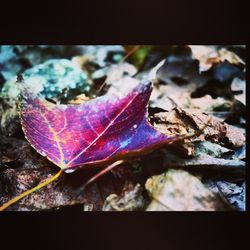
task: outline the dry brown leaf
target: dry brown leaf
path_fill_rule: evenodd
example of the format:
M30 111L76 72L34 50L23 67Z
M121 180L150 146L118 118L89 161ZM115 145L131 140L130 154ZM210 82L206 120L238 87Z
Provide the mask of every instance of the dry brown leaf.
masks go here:
M82 94L77 96L76 95L75 99L69 101L68 104L77 104L75 105L81 104L90 100L91 99L84 94Z
M160 175L154 176L148 179L145 186L149 194L152 199L152 201L147 208L146 211L208 211L231 210L230 206L223 201L219 196L210 191L207 187L203 185L201 181L196 177L183 170L175 170L171 169L165 173Z
M200 63L200 71L206 71L210 69L213 65L215 63L223 62L227 60L229 63L239 65L237 64L241 64L245 65L244 61L238 56L235 53L224 48L218 50L215 46L206 46L194 45L190 45L191 51L192 49L193 58L198 59Z
M239 101L245 105L246 105L246 84L245 80L242 80L238 78L235 78L232 82L231 87L232 91L238 92L240 92L234 95L235 99Z
M191 98L189 95L187 102L189 102L187 106L187 108L192 109L199 109L203 111L204 112L211 112L217 109L222 110L224 111L229 110L232 105L232 101L226 100L225 99L220 97L214 98L213 98L209 95L205 95L205 96L198 98Z
M79 68L83 69L88 62L89 64L89 62L94 60L94 56L89 54L85 54L87 55L76 56L71 59L73 63L75 63Z
M244 145L245 141L245 133L244 129L241 129L225 123L214 117L200 111L196 109L182 109L178 107L168 112L162 112L154 114L154 127L163 133L169 135L173 135L177 134L182 135L192 134L196 131L202 129L204 125L209 124L204 130L202 134L198 138L184 139L185 144L181 143L180 145L184 150L187 146L188 155L190 155L194 152L192 148L195 147L189 142L200 140L202 141L207 140L214 142L219 143L229 148L238 148Z
M129 211L140 210L144 207L145 207L146 202L143 196L142 195L142 188L139 183L136 186L131 183L125 183L125 185L121 194L120 195L114 194L112 194L106 198L102 210L105 211Z
M183 86L171 85L173 84L165 85L159 85L154 87L150 100L150 107L156 107L161 108L168 111L172 109L177 106L182 108L195 109L199 109L206 112L212 112L217 110L224 111L229 111L233 104L233 102L225 99L221 97L213 98L208 94L205 95L199 98L192 98L191 95L197 88L197 84L191 83L190 84ZM239 95L235 95L235 97L242 97Z

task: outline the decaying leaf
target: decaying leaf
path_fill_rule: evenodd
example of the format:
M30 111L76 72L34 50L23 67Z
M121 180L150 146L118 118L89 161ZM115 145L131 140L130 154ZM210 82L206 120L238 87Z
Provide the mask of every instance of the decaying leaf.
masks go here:
M69 101L68 104L81 104L90 100L91 99L84 94L80 94L82 95L77 95L74 99Z
M4 135L12 136L16 134L19 130L21 128L19 119L17 115L17 105L15 102L11 101L7 103L6 102L7 107L4 107L6 105L2 103L3 107L2 115L1 113L0 115L1 123L0 122L1 129Z
M152 201L149 205L146 210L149 211L210 211L227 210L231 210L230 206L226 203L218 196L205 187L197 177L193 176L187 172L182 170L175 170L171 169L162 175L154 176L147 180L145 185L148 192L152 199Z
M105 81L108 87L107 94L112 95L123 95L123 93L126 93L133 90L139 83L140 81L132 76L137 73L137 69L132 65L128 63L118 63L120 64L111 66L107 73L107 76Z
M225 197L225 198L231 205L235 207L241 211L245 211L246 210L246 206L245 199L246 193L245 182L238 184L240 183L235 183L226 181L218 180L220 181L208 180L210 181L206 181L207 186L214 192L219 194Z
M245 160L246 158L246 145L244 145L244 146L235 151L232 157L232 159L239 160Z
M223 62L226 60L232 64L241 64L245 65L244 61L238 56L235 53L224 48L219 49L214 46L205 46L189 45L192 50L192 52L193 58L198 59L200 63L200 71L206 71L210 69L215 63Z
M135 186L131 184L127 183L122 192L120 195L114 194L112 194L106 198L102 210L105 211L130 211L141 210L145 207L146 201L142 194L142 188L139 183Z
M196 109L182 109L178 107L173 110L169 112L161 112L154 115L154 126L160 131L170 136L173 134L185 134L192 133L196 130L201 128L210 121L210 125L205 128L203 134L199 138L195 138L195 140L209 140L212 142L220 143L220 144L229 148L238 148L244 145L245 139L244 130L225 123L214 117L208 115ZM194 139L187 139L186 142L189 143ZM190 147L195 147L191 144L189 144ZM193 148L190 154L194 153Z
M186 101L187 101L186 108L193 109L199 109L203 111L203 112L224 111L229 111L232 105L232 101L228 100L224 100L226 99L220 97L214 98L213 98L209 95L205 95L205 96L198 98L190 98L190 96L188 97Z
M235 99L239 101L245 105L246 105L246 83L245 81L238 78L236 78L232 81L231 88L233 92L234 90L235 94Z
M181 108L188 109L199 109L205 112L213 112L218 111L225 112L229 112L234 102L225 99L221 97L212 98L208 93L201 97L197 98L191 98L192 92L196 90L195 84L190 84L187 86L183 87L175 86L170 84L168 85L163 85L155 86L151 96L150 101L151 107L157 107L169 111L177 106Z
M162 149L163 156L161 160L162 164L165 168L169 168L193 170L198 172L202 172L204 175L208 172L216 174L217 173L221 175L225 174L226 175L232 176L232 178L236 178L245 179L246 165L244 161L237 159L225 159L209 155L206 153L201 153L197 156L187 158L186 156L182 156L177 150L177 153L169 148L167 149Z
M187 46L176 46L173 50L171 54L166 58L164 64L158 70L156 74L157 74L157 79L158 79L165 82L166 83L175 83L180 86L186 85L187 84L192 81L198 77L199 77L199 64L198 60L194 60L192 57L191 49Z
M138 72L137 71L136 67L131 64L125 62L117 65L112 65L109 69L107 73L107 77L106 82L109 84L113 84L111 83L116 82L118 81L125 75L133 76L134 75Z
M220 158L224 156L222 155L227 155L233 152L229 149L219 145L220 144L213 143L209 141L199 141L194 143L195 145L195 150L194 155L197 156L204 154L204 153L214 157Z
M34 211L54 209L60 209L75 205L79 207L79 211L82 211L82 206L91 208L92 211L100 211L106 198L110 195L115 193L119 195L121 193L126 181L131 182L130 176L124 174L122 178L117 178L112 174L108 174L97 180L93 183L89 184L81 195L77 195L78 190L80 189L85 181L93 175L93 171L78 171L77 173L67 174L63 174L59 179L30 195L24 198L17 203L8 208L11 211ZM12 198L41 183L55 174L57 170L55 167L50 166L47 160L37 166L36 165L36 161L33 162L33 169L30 162L30 166L25 165L15 169L9 168L0 173L0 190L1 194L0 199L0 203L3 204ZM45 159L42 156L41 159Z

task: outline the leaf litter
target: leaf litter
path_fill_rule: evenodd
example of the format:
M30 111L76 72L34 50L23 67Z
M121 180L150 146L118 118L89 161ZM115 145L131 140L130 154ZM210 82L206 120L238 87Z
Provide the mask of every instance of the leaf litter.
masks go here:
M192 46L165 46L136 50L134 45L126 49L121 46L63 46L56 48L34 46L28 49L24 46L19 47L23 51L22 56L29 58L36 58L35 63L24 66L18 65L15 72L10 72L8 80L18 73L51 59L59 58L65 55L75 63L81 64L80 68L87 77L90 84L90 90L85 91L73 92L61 99L60 94L48 100L52 102L79 105L92 99L97 95L123 96L134 88L142 81L153 80L153 92L150 98L149 107L149 122L160 132L168 136L192 134L204 125L208 117L212 117L212 125L207 127L199 136L186 139L167 145L144 156L139 153L135 159L127 159L124 163L87 186L80 196L76 193L87 180L100 171L99 167L82 169L70 174L62 174L60 178L43 188L27 196L9 208L11 210L26 211L56 209L63 209L77 207L82 211L95 211L106 210L119 211L146 210L146 206L154 201L145 186L146 181L153 176L168 173L168 169L180 169L191 176L202 176L199 180L201 184L200 189L209 189L212 193L210 205L205 204L207 197L200 201L199 206L191 208L183 205L182 210L196 210L197 207L204 210L228 210L233 209L244 211L245 207L244 183L245 177L245 158L244 154L245 142L244 112L245 108L244 97L245 93L244 72L244 47L224 46L213 47L219 59L210 60L211 54L207 56L210 68L204 68L204 63L194 54ZM1 145L0 204L54 175L57 168L32 148L22 134L20 121L15 112L6 117L6 110L15 106L19 101L15 97L10 101L10 94L2 91L0 112L1 124ZM13 53L3 59L6 74L10 61L16 63L17 54L12 61ZM173 209L176 211L185 198L178 198ZM134 57L130 56L122 63L122 59L128 52L134 50ZM217 189L212 185L206 185L209 180L217 185ZM88 56L87 60L77 61L76 57L80 58ZM107 80L101 93L97 90ZM144 53L139 62L137 52ZM7 118L9 126L5 126ZM226 190L235 190L230 193Z

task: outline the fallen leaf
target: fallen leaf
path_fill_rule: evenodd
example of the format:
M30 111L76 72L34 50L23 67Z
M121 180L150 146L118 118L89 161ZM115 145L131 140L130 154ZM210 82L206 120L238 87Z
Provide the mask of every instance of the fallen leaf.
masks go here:
M246 105L246 84L245 80L242 80L238 78L236 78L232 81L231 86L231 88L234 93L235 93L234 95L235 99L239 101L245 105Z
M226 61L217 64L216 63L212 69L212 76L213 78L221 83L225 82L226 83L232 81L234 78L243 74L243 69Z
M207 182L206 180L206 185L215 193L217 193L225 197L226 200L233 206L241 211L245 211L246 210L245 195L245 182L241 183L243 184L238 184L231 182L219 180L215 181L216 180L208 180Z
M243 146L246 140L245 135L245 129L239 128L229 125L228 126L225 122L226 126L226 131L225 140L228 140L224 143L227 144L233 148L235 149L240 147Z
M229 63L239 65L237 64L241 64L245 65L244 61L238 56L235 53L224 48L219 49L215 46L207 46L193 45L188 46L191 48L193 57L194 59L198 59L200 63L200 71L206 71L210 69L215 63L223 62L227 60Z
M21 127L19 117L18 119L17 110L17 104L14 102L11 101L6 104L9 105L5 108L3 108L3 111L1 115L0 113L1 124L0 122L1 129L4 135L11 136L13 136L17 134ZM3 104L2 104L3 106L5 105Z
M109 69L107 73L107 78L106 80L107 84L111 84L119 80L125 75L133 76L134 75L137 73L137 69L131 64L125 62L117 65L112 65Z
M85 205L92 204L92 211L101 211L105 198L114 193L120 194L121 193L126 181L131 181L128 176L123 176L123 178L117 178L110 173L97 180L96 182L90 184L81 195L77 195L78 190L81 189L82 185L91 175L90 171L74 174L64 174L57 180L32 194L24 198L9 208L10 211L34 211L64 208L75 205ZM26 168L14 169L9 168L0 173L0 190L1 194L0 199L0 203L2 204L31 188L54 175L57 171L55 167L48 167L48 161L47 164L47 168L45 164L38 169L24 169Z
M149 194L152 199L152 201L147 208L146 211L217 211L232 210L229 205L222 200L219 196L212 192L196 177L183 170L178 170L170 169L165 173L161 175L151 177L146 182L145 186Z
M27 139L30 143L41 155L45 156L51 161L62 169L75 169L80 166L95 164L101 164L132 155L141 154L152 150L170 142L176 136L170 137L159 132L149 124L146 117L147 113L147 104L152 89L150 81L137 86L134 90L122 98L111 96L106 96L94 99L81 105L73 105L53 104L37 97L25 88L22 93L23 99L20 108L20 113L23 130Z
M196 85L194 84L189 84L188 86L189 90L186 89L186 88L170 84L168 85L163 85L155 86L153 90L152 95L150 99L150 106L153 107L161 108L165 110L169 111L177 106L183 108L187 108L188 106L188 100L190 99L190 95L192 91L196 89Z
M229 111L232 105L232 101L230 101L220 97L214 98L213 98L209 95L205 95L205 96L198 98L191 98L189 95L187 102L189 102L184 108L195 109L199 109L203 111L203 112L224 111Z
M215 157L221 158L222 156L227 154L227 155L233 151L229 149L221 146L218 144L207 141L202 141L198 142L195 142L195 151L194 155L197 156L204 154L204 153L209 155Z
M132 76L137 73L137 69L132 65L128 63L120 63L117 65L112 65L107 72L107 74L105 82L107 84L107 88L108 88L106 92L108 95L119 95L121 96L125 93L127 93L133 90L140 82L140 81Z
M80 94L82 95L78 95L72 100L68 101L68 104L81 104L90 100L91 99L84 94Z
M196 109L182 109L178 107L169 112L160 112L154 115L154 127L163 133L169 136L178 134L182 135L192 133L204 127L204 125L209 123L209 126L206 127L201 135L194 140L208 140L212 142L220 143L222 145L233 149L238 148L244 145L245 141L245 130L233 126L223 122L216 118L205 113L200 110ZM194 139L189 139L185 142L189 142Z
M198 172L202 170L203 174L207 171L216 173L215 172L223 174L229 174L233 177L242 178L240 179L245 178L246 170L246 164L243 160L227 159L219 158L211 156L205 153L200 153L199 156L187 159L186 157L182 157L169 151L165 150L165 152L163 162L163 166L167 167L168 168L180 168L197 171Z
M129 183L126 183L125 187L124 187L122 192L120 195L114 194L112 194L106 198L102 210L105 211L130 211L141 210L145 207L146 201L142 194L142 188L139 183L135 186Z
M226 59L229 63L238 65L240 64L245 65L245 62L236 54L235 53L224 48L220 48L222 49L218 50L218 55L220 59L220 61L226 61Z
M245 160L246 158L246 143L245 145L235 151L234 156L233 154L232 159L237 160Z
M213 63L213 62L217 62L219 61L217 58L218 54L217 53L217 49L215 46L211 46L193 45L189 45L192 51L192 55L194 59L198 59L199 61L200 67L199 65L200 71L200 72L205 71L206 71L212 67Z

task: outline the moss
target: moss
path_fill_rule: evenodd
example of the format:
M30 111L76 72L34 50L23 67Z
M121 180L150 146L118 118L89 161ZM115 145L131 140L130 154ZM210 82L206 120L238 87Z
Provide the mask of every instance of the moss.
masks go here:
M66 59L52 59L54 60L49 60L42 64L37 65L23 72L23 77L26 85L31 88L33 92L42 94L45 98L52 98L57 96L66 88L71 90L76 88L79 93L86 92L90 91L90 85L87 79L86 74L71 61ZM16 98L19 93L18 89L15 83L16 81L16 76L9 81L4 84L3 88L2 93L7 95L12 98Z

